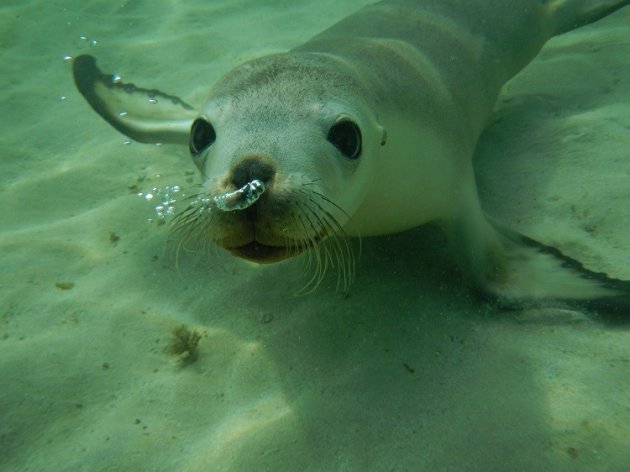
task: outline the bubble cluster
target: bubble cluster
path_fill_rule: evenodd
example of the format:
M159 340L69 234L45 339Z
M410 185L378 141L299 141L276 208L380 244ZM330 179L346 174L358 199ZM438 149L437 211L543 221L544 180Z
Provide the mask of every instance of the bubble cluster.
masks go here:
M149 222L156 220L160 223L164 222L168 218L173 216L176 211L176 203L184 199L185 195L182 191L181 186L174 184L176 185L167 185L160 187L155 187L146 192L139 192L137 195L142 198L147 202L154 204L155 218L150 218Z

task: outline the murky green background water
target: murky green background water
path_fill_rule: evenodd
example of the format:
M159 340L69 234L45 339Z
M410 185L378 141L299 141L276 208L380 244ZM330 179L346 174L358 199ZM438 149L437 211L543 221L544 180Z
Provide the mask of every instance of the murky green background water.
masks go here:
M348 298L334 292L336 277L328 277L314 295L293 297L302 284L299 261L258 269L220 254L185 256L177 268L164 247L166 230L155 223L154 205L136 195L177 184L186 190L198 180L186 149L129 144L90 110L73 88L67 54L94 53L103 67L145 87L158 87L199 105L209 84L229 68L254 56L289 49L365 3L360 1L151 1L5 1L0 8L0 137L0 191L3 213L0 229L0 469L8 471L419 470L625 470L630 460L627 444L630 433L630 336L627 331L605 328L570 310L529 311L517 319L471 297L449 256L442 237L430 228L364 242L355 287ZM520 231L557 246L592 269L630 280L628 238L630 94L630 11L626 9L603 21L552 41L539 59L510 84L477 155L481 192L490 213ZM202 334L197 362L181 369L167 351L172 329L183 323Z

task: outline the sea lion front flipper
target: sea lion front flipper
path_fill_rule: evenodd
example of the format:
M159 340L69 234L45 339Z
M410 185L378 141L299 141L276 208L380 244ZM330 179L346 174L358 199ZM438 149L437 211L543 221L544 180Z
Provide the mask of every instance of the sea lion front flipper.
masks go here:
M196 115L195 109L177 97L155 90L144 89L121 81L113 74L105 74L99 69L93 56L81 55L73 59L73 73L75 84L80 92L93 109L111 125L119 131L136 141L147 143L163 143L188 144L190 127Z

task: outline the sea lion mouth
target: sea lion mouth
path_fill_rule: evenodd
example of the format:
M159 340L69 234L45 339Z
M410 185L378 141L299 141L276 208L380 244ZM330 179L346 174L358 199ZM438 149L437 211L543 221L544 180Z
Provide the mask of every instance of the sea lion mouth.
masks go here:
M297 247L271 246L260 243L257 241L253 241L240 247L227 248L231 254L237 257L261 264L274 263L297 255L303 252L303 248Z

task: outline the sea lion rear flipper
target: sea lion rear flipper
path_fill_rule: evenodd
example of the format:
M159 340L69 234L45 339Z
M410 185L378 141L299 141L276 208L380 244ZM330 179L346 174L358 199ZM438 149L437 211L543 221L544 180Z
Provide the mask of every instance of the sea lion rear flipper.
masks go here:
M567 256L557 249L539 242L516 232L495 225L503 247L504 257L508 259L512 271L520 273L518 277L521 284L538 290L542 299L554 299L597 311L607 321L630 322L630 282L611 278L604 273L591 271L578 261Z
M553 0L548 2L551 24L551 29L552 35L557 35L594 22L612 13L617 10L630 4L630 0L583 0L579 1L575 0Z
M195 109L177 97L155 90L151 90L124 83L111 74L105 74L99 69L93 56L82 55L75 58L73 62L73 74L75 83L79 91L94 110L116 129L134 140L146 143L169 143L188 144L190 126L196 115Z
M630 323L630 282L611 278L605 274L588 270L579 262L565 255L558 250L489 221L482 212L478 200L471 197L466 206L466 210L447 227L452 244L474 285L484 294L496 300L500 306L511 308L564 303L574 306L595 310L601 319L611 322Z

